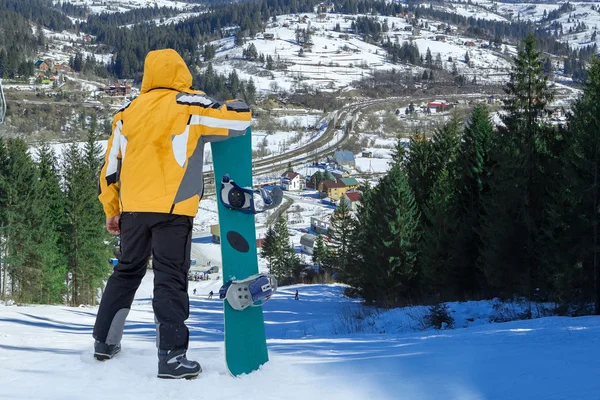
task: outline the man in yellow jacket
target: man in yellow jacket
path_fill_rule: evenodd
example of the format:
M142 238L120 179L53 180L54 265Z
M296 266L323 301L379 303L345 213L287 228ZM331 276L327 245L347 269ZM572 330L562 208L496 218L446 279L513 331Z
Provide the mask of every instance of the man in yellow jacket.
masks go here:
M205 143L243 135L250 124L251 114L247 104L238 100L217 102L207 97L203 92L191 90L192 76L182 58L173 50L168 49L149 52L145 61L141 92L137 98L119 110L113 118L112 131L99 181L99 198L103 205L106 216L106 225L109 232L120 235L121 257L107 283L98 312L93 334L95 340L95 359L107 360L119 352L124 325L136 291L145 273L148 259L152 254L154 277L153 307L157 326L158 378L193 378L201 372L200 364L185 358L190 335L184 321L189 317L188 276L190 260L192 226L203 191L202 167Z

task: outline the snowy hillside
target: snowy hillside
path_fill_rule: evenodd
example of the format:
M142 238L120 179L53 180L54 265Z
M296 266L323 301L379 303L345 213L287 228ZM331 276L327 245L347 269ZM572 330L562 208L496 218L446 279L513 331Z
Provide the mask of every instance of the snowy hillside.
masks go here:
M474 5L464 5L452 4L445 7L446 11L452 12L462 15L485 19L492 19L496 16L508 20L529 20L537 23L552 31L551 24L556 22L562 24L563 31L558 33L558 40L566 43L575 48L591 45L594 41L600 46L600 35L596 35L595 41L591 39L594 32L600 30L600 8L598 2L569 2L571 10L562 13L556 18L545 18L552 12L557 10L567 2L515 2L497 3L485 0L473 0ZM465 14L464 9L472 10L471 15ZM580 30L576 31L578 25L580 25ZM573 28L573 32L568 31Z
M320 88L324 90L344 88L356 81L371 75L376 71L392 70L409 72L419 77L425 69L421 67L390 63L386 56L387 52L379 45L367 43L357 34L349 33L352 24L357 16L338 14L327 14L325 18L321 14L309 13L303 20L294 15L278 16L276 22L269 24L264 32L248 40L243 47L234 47L234 37L213 42L217 49L217 55L213 62L220 73L227 74L233 70L243 79L254 78L258 91L276 92L280 90L293 90L304 86ZM436 21L420 20L429 27L416 33L403 29L410 26L404 18L390 17L377 17L380 23L386 23L390 28L383 38L399 44L409 40L418 47L420 53L424 58L429 48L433 59L439 59L442 68L450 73L455 65L458 73L468 76L476 76L482 82L503 82L508 75L511 65L506 56L500 51L479 46L482 42L456 33L445 35L443 40L439 40ZM271 70L265 69L262 63L243 60L243 50L255 46L258 54L273 56L275 67ZM311 39L312 45L308 47L300 45L296 39L296 29L310 29L313 33ZM465 53L470 52L471 63L465 63ZM507 46L510 54L515 54L514 46ZM340 32L333 30L339 25ZM467 47L467 42L475 44ZM451 27L455 33L457 27Z
M188 322L191 333L189 357L201 361L204 371L195 381L163 381L156 378L156 351L154 343L154 324L151 302L152 271L149 271L139 289L126 327L122 352L112 360L102 363L93 360L91 334L97 307L0 306L0 397L8 399L34 399L57 400L80 399L198 399L301 400L321 398L331 400L437 400L441 399L496 400L567 399L596 400L600 389L595 362L600 356L600 322L596 317L566 318L551 317L534 320L491 324L486 321L491 308L487 302L474 302L451 305L456 321L474 320L473 327L439 331L421 331L411 328L407 312L363 313L376 329L370 329L367 323L360 332L348 333L343 329L350 314L360 315L356 303L342 295L343 287L322 285L284 287L264 306L268 343L271 361L254 374L235 379L228 375L224 362L222 306L219 300L205 298L210 286L205 282L190 283L191 312ZM300 301L292 300L296 288L300 294Z
M62 0L62 2L67 2L81 6L87 6L91 12L96 14L101 13L125 12L135 8L150 7L169 7L181 10L191 9L199 4L192 4L184 1L168 0L66 0ZM54 0L55 4L61 0Z

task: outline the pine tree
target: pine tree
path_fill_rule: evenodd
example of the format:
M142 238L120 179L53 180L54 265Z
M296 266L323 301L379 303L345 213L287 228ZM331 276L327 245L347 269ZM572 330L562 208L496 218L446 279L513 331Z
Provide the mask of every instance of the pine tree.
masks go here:
M270 274L274 274L273 269L273 265L274 257L277 252L275 247L277 243L275 236L275 232L272 226L269 226L262 244L262 247L260 253L261 257L266 259Z
M353 263L350 249L353 224L352 223L352 217L346 201L342 198L339 203L331 218L331 225L328 231L329 235L336 242L336 247L330 260L330 267L337 272L340 280L344 281L347 274L349 264Z
M35 292L40 290L42 285L39 259L36 255L36 247L34 229L37 223L35 219L36 207L39 203L38 193L36 189L37 173L34 163L29 154L26 143L19 139L11 139L6 142L5 164L3 169L2 186L4 201L2 234L4 238L3 261L5 275L3 279L3 286L10 280L10 294L16 301L33 302L37 301ZM5 296L8 294L7 289L3 289Z
M252 78L250 78L246 86L245 100L248 105L252 105L255 103L256 97L256 87Z
M483 253L486 275L495 290L507 295L518 293L532 298L538 290L545 293L548 280L547 274L553 246L540 242L547 239L542 233L555 228L548 225L547 215L553 206L549 191L561 191L551 187L562 184L550 172L551 160L557 156L549 151L556 148L553 143L558 138L554 130L544 125L541 119L544 106L553 96L547 85L547 77L543 74L540 53L535 50L535 39L530 33L519 49L506 91L509 95L505 108L507 112L503 118L504 126L499 128L500 133L494 146L494 172L490 181L490 191L484 200L485 220L482 231L486 248Z
M7 265L5 259L7 238L6 236L5 229L7 225L7 216L8 196L7 189L8 181L7 179L9 170L8 167L9 164L8 153L5 140L0 136L0 298L4 300L7 280Z
M424 205L425 205L430 196L431 190L436 180L437 180L435 166L435 156L432 143L426 140L425 137L419 134L416 134L410 137L410 152L406 155L405 166L408 182L413 192L417 207L421 212Z
M588 79L583 89L583 94L573 107L573 113L569 120L569 128L575 141L574 164L576 169L578 188L575 192L581 195L579 214L583 230L578 236L582 242L583 262L585 270L583 277L589 283L593 282L593 286L595 305L595 313L600 315L600 239L599 235L600 217L599 213L600 203L600 61L597 57L591 61L588 73ZM585 286L579 288L585 295L585 291Z
M299 273L299 269L300 261L290 241L286 218L282 213L276 221L273 229L275 234L273 258L271 272L280 282L291 282L294 276Z
M371 241L372 243L370 219L375 212L373 205L374 191L367 181L363 189L361 201L358 205L356 213L356 218L352 219L353 224L350 248L355 262L350 264L345 277L346 283L350 285L358 296L365 298L364 292L369 290L370 286L367 282L373 281L371 274L373 271L369 257L371 250ZM371 301L375 301L375 297L371 294Z
M457 225L455 256L456 267L463 292L473 294L481 290L484 284L484 279L481 275L480 254L483 245L480 235L481 224L484 216L483 211L482 198L488 191L488 177L491 172L490 152L492 151L492 143L493 127L487 107L483 105L477 105L473 110L470 120L464 131L457 156L455 171L456 177L456 201L457 213L460 218Z
M97 182L101 161L101 150L95 140L95 134L90 134L82 153L76 144L70 145L64 155L63 166L63 185L66 198L65 207L65 225L63 229L64 236L61 242L67 258L67 269L71 278L69 282L69 303L73 305L84 303L94 303L97 290L110 271L106 264L106 260L110 257L110 250L107 244L110 237L104 228L105 220L101 206L97 199Z
M96 289L100 287L110 271L106 266L106 261L111 255L110 247L106 244L111 241L111 235L105 230L105 217L102 205L97 199L98 191L98 180L103 162L103 152L101 147L98 142L99 137L95 132L90 131L87 136L83 151L84 172L88 180L85 187L87 196L86 218L87 222L85 249L86 249L86 269L85 282L88 300L87 302L94 304L96 300L95 297Z
M553 70L552 62L551 62L550 58L546 58L543 65L543 69L544 73L549 75L552 74Z
M63 173L63 190L65 193L65 220L63 230L63 237L61 241L63 252L67 258L67 270L69 276L67 282L68 289L67 302L72 305L81 304L80 297L80 272L82 261L82 247L79 235L83 232L85 228L84 224L80 221L80 215L86 213L84 209L86 205L85 198L84 182L85 178L82 173L83 167L82 156L77 144L71 144L63 154L62 175Z
M312 180L313 182L313 186L315 190L318 190L319 188L320 183L324 180L322 172L319 170L313 174Z
M432 191L431 196L428 202L424 207L424 214L423 218L425 222L422 227L422 241L420 251L419 263L423 272L424 281L421 283L424 294L442 295L442 299L455 299L461 287L461 277L457 270L455 260L455 236L458 228L455 204L455 189L453 179L446 169L442 169Z
M434 181L436 182L440 173L443 169L447 169L454 163L457 156L462 128L463 121L458 112L452 112L450 120L440 129L436 129L430 144L433 153L431 167Z
M322 235L317 234L313 248L312 260L313 264L319 268L319 273L322 273L321 268L328 257L328 250L324 242Z
M37 166L39 179L37 189L41 200L36 210L34 235L38 244L36 252L39 258L42 279L43 283L40 288L38 301L46 304L55 303L62 303L62 296L65 292L65 278L66 274L65 259L60 246L60 230L64 224L64 196L60 188L58 164L54 151L44 142L37 151Z
M419 226L419 212L407 176L398 166L394 166L372 191L368 188L364 193L363 199L365 206L359 208L359 225L355 231L355 242L361 253L356 265L362 268L362 272L352 274L353 285L357 288L366 301L387 307L395 306L415 293L416 284L415 280L419 273L417 266L417 245L420 237Z
M429 48L427 48L426 55L426 65L429 69L433 68L433 59L432 54Z
M502 118L508 130L521 128L527 133L528 139L525 144L531 147L533 138L536 134L539 120L546 104L553 99L553 93L548 87L548 77L543 72L543 63L540 57L540 52L536 50L536 44L534 34L528 33L518 51L506 90L508 97L506 109L509 114Z
M244 36L241 30L239 29L238 29L235 34L234 43L235 46L243 46L244 42Z

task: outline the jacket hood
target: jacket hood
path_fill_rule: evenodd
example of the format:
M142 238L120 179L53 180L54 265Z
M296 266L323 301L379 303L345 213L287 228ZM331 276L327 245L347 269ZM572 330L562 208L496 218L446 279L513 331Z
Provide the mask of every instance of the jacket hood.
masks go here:
M141 94L157 88L166 88L181 91L185 91L190 89L192 85L192 76L184 61L178 53L172 49L150 51L145 58L144 72L141 89Z

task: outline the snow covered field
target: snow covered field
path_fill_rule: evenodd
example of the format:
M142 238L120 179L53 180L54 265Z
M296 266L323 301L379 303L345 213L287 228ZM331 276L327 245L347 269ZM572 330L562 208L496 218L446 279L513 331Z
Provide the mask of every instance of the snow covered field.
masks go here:
M565 318L559 317L491 324L486 321L491 309L489 302L452 303L450 307L457 322L474 319L471 327L439 331L414 329L414 319L406 317L411 313L400 310L372 314L366 321L374 321L373 327L357 333L342 333L341 317L356 310L357 303L343 296L343 287L335 285L294 286L284 287L264 306L267 336L271 359L259 372L236 379L229 376L224 363L222 306L219 300L206 298L207 291L218 289L219 281L190 282L191 313L188 322L191 333L189 357L202 363L204 371L195 381L163 381L156 378L156 351L154 341L154 324L151 303L152 272L149 271L136 296L125 331L122 352L112 360L102 363L93 360L91 334L97 307L21 306L0 306L0 399L92 400L97 399L202 399L299 400L325 398L330 400L447 399L476 400L565 400L597 400L600 387L596 362L600 354L600 320L596 317ZM300 294L300 301L292 300L296 288Z

